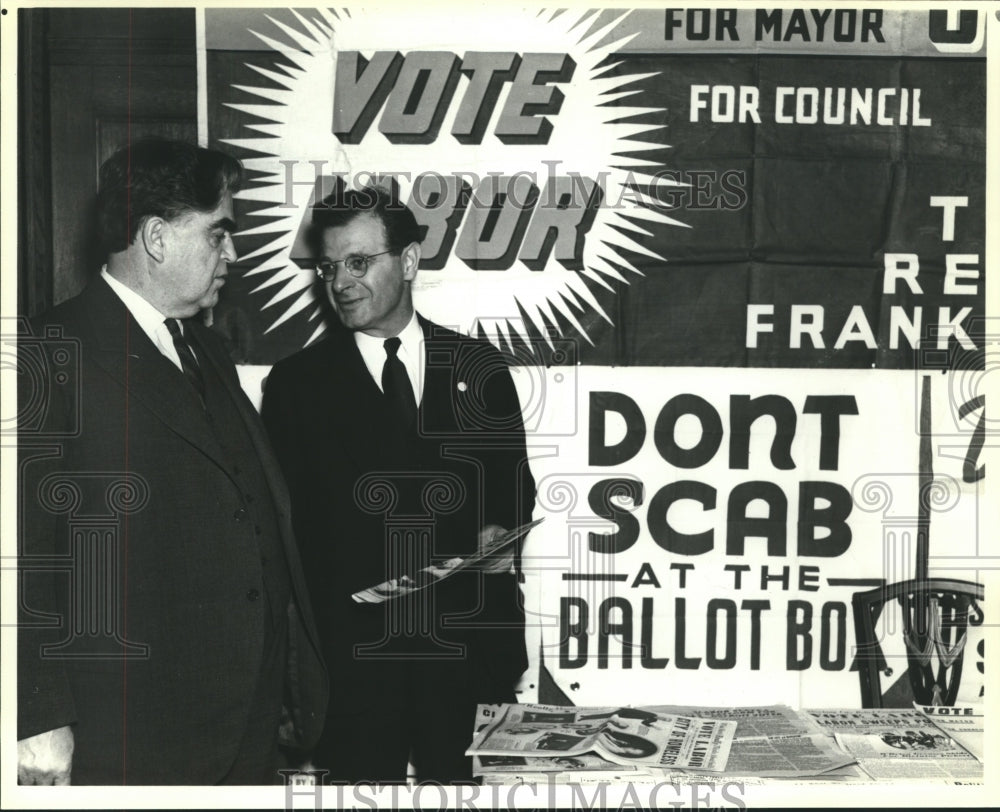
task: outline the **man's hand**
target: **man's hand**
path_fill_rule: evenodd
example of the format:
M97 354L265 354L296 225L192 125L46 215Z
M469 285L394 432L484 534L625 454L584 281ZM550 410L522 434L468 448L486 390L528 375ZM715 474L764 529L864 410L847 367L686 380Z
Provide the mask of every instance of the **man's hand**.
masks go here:
M478 564L476 568L480 571L487 574L504 574L512 572L516 549L516 545L512 544L500 553L494 556L485 559ZM506 530L498 525L487 525L480 532L478 538L479 550L482 551L487 544L497 537L504 534Z
M17 745L18 759L17 773L19 785L69 785L74 745L73 733L68 725L18 741Z

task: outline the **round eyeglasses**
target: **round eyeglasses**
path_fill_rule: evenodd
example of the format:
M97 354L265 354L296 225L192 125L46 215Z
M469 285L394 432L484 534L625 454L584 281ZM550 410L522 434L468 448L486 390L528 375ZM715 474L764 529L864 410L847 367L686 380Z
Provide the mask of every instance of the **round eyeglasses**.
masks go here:
M336 275L337 265L342 263L353 278L361 278L367 273L371 260L382 255L393 253L391 249L371 255L353 255L340 260L334 260L323 258L316 262L315 268L317 275L326 282L333 281Z

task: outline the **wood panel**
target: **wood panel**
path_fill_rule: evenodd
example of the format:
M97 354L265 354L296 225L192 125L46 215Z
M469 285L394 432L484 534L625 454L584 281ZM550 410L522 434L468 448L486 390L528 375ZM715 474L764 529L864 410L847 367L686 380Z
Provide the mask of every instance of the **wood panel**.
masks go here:
M43 10L46 21L50 149L51 243L51 299L56 304L78 293L99 268L102 261L95 236L93 202L97 184L97 170L102 160L130 138L154 134L195 140L197 136L197 87L194 10L190 9L64 9ZM41 273L36 267L29 275Z
M18 96L18 204L16 213L18 225L18 314L33 316L49 308L53 304L52 275L52 233L50 189L50 154L48 100L48 64L46 56L47 17L34 9L19 9L18 14L18 74L20 85Z

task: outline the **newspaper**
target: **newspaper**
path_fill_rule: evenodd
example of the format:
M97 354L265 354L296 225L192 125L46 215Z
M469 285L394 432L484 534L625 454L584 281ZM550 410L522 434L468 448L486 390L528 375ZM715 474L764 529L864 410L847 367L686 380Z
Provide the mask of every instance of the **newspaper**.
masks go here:
M594 753L584 753L576 755L549 757L527 756L502 756L484 755L474 756L474 774L479 775L490 773L538 773L580 771L608 771L616 774L636 770L635 766L615 764Z
M883 781L926 781L953 784L974 784L982 782L983 771L982 764L922 711L914 709L873 710L812 710L807 713L817 724L835 735L837 743L858 760L859 766L873 779Z
M708 708L688 706L651 706L646 709L658 712L685 715L700 718L722 719L736 722L737 726L724 773L728 775L785 778L803 778L833 774L855 763L855 759L843 751L830 736L819 732L811 721L789 707L779 705L762 707ZM854 776L854 771L848 771L845 775Z
M802 785L806 786L871 783L871 778L853 761L850 765L816 775L798 775L785 777L767 776L752 773L740 774L727 772L722 775L687 771L681 772L671 772L666 778L670 783L686 785L703 785L722 780L736 782L742 785L751 786L775 785L779 781L782 786Z
M717 773L725 768L736 726L735 722L713 719L702 719L631 708L574 708L538 705L509 705L498 721L477 735L466 754L476 756L575 756L593 752L603 759L617 764L656 769L693 769Z
M455 557L419 570L413 577L406 575L388 580L374 586L359 591L351 595L354 601L360 603L381 603L425 589L461 571L471 569L482 562L504 551L507 547L521 539L533 528L542 522L542 517L505 532L484 545L477 553L465 558Z
M886 728L901 727L937 730L936 726L926 715L915 709L901 708L897 709L811 709L804 712L809 719L818 726L819 731L833 735L840 732L853 733L876 733Z
M621 765L607 760L595 753L590 752L576 755L522 756L518 755L496 756L473 756L473 775L482 778L484 784L538 783L543 782L563 783L568 782L581 783L598 782L609 783L653 781L662 779L662 771L658 771L655 779L651 771L632 765ZM478 718L474 748L482 733L495 724L506 712L507 705L489 704L479 704L478 709Z
M615 770L588 771L570 770L559 772L544 772L530 771L497 773L488 771L473 774L480 778L483 785L509 786L516 784L541 785L578 784L606 785L627 784L631 785L644 784L654 785L665 781L663 777L654 777L650 773L617 764Z
M685 705L654 705L643 707L643 710L705 718L723 719L737 722L734 740L782 736L809 735L818 732L810 719L803 717L800 713L785 705L738 707L704 707Z
M973 705L959 706L920 706L915 704L915 708L932 719L934 723L952 739L981 762L984 758L984 749L985 721L982 707Z

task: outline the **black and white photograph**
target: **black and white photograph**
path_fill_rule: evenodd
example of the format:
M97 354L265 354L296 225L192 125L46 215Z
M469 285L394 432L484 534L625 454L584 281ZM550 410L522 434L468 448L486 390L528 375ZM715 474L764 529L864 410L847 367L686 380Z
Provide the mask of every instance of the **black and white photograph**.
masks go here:
M996 795L991 678L1000 635L989 601L1000 582L996 473L1000 431L986 404L1000 398L996 212L1000 206L1000 12L992 2L783 3L705 2L691 8L632 3L374 3L325 7L175 3L104 5L0 2L2 258L2 667L0 803L4 808L136 807L413 808L755 807L786 803L793 785L803 806L987 806Z

